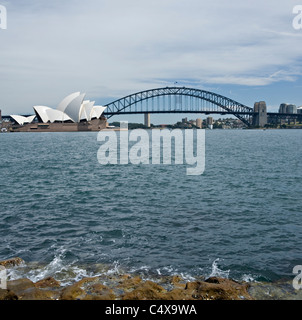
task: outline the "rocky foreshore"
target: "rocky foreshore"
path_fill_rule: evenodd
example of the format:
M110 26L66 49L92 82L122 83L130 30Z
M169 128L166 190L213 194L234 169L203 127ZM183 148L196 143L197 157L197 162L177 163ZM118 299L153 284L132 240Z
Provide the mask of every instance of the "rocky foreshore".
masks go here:
M121 274L112 274L112 275L89 277L83 278L79 281L64 286L57 280L52 277L47 277L39 281L34 282L29 279L25 278L14 280L7 280L7 289L0 289L0 300L256 300L258 295L262 299L274 299L273 295L266 295L261 288L261 284L251 285L250 283L242 282L238 282L234 280L216 277L195 281L186 281L180 276L162 276L154 281L143 279L139 275ZM25 262L19 258L14 258L5 261L1 261L0 265L10 268L17 266ZM302 298L296 291L296 296L291 296L297 299ZM263 284L265 287L265 291L269 291L268 284Z

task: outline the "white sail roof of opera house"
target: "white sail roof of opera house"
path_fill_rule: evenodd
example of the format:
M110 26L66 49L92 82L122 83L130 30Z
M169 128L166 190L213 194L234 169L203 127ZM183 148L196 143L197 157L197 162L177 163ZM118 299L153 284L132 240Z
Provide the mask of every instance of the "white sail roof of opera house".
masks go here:
M70 120L77 123L83 120L89 121L95 118L99 118L107 107L99 106L94 106L95 101L84 100L86 94L81 94L80 92L76 92L69 95L62 100L58 105L56 109L54 109L44 106L35 106L34 109L37 115L44 123L51 122L59 121L61 122Z
M91 119L91 113L95 102L94 101L86 100L87 101L83 101L83 102L80 109L80 119L86 119L88 121L92 120Z
M22 125L26 123L31 123L34 119L36 116L34 115L26 117L25 116L15 115L11 115L12 118L20 125Z
M79 96L80 96L80 92L76 92L74 93L73 93L69 95L62 100L57 107L57 110L59 110L63 112L64 112L66 108L70 103L73 100Z
M85 95L86 94L80 94L72 100L67 104L63 111L65 113L75 122L80 122L81 118L81 113L82 105Z
M100 118L102 114L107 107L101 106L94 106L91 112L91 116L92 120L94 118Z
M71 120L70 117L63 112L58 110L56 110L46 106L33 106L34 109L39 118L41 119L43 123L51 122L52 123L56 121L66 121Z

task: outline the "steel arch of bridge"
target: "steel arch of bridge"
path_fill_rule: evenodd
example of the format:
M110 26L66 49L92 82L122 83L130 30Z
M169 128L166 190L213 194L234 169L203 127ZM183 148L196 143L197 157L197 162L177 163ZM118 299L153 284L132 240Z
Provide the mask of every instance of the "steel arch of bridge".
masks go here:
M215 93L198 89L182 87L166 87L164 88L159 88L138 92L121 98L106 105L106 110L104 114L108 119L115 115L145 113L204 113L208 114L212 113L231 114L235 116L247 125L250 126L252 117L254 114L254 109L231 99ZM201 108L198 106L192 106L192 100L188 103L187 99L194 99L201 100L208 103L208 105ZM159 97L168 97L168 101L163 100L159 101ZM157 106L154 106L154 100L157 99ZM151 99L151 103L142 103ZM171 98L174 95L174 106ZM185 96L185 100L181 98ZM176 104L175 101L179 101ZM135 105L135 109L132 107Z

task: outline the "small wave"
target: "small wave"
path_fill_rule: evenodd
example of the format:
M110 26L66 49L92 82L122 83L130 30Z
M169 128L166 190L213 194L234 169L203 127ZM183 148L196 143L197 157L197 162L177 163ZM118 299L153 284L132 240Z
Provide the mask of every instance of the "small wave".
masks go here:
M122 273L120 265L118 261L114 261L112 267L108 269L105 273L107 275L121 274Z
M218 262L220 259L218 258L214 260L212 264L212 269L210 274L207 278L213 277L217 277L224 278L228 279L229 277L230 270L226 270L226 271L223 270L218 267Z
M117 276L125 274L136 275L140 276L143 280L160 281L167 276L180 276L183 280L188 282L195 281L201 278L206 279L212 277L216 277L228 279L230 275L230 270L223 270L220 262L224 259L216 258L208 268L208 272L204 272L204 268L198 268L193 272L187 272L171 265L161 266L155 269L147 265L129 266L123 265L117 260L110 263L93 263L91 264L79 263L78 258L71 261L67 258L71 253L64 247L55 248L53 259L47 264L31 262L9 269L8 274L9 280L14 280L22 278L27 278L34 282L39 281L48 277L52 277L60 282L62 286L66 286L87 277L101 277L106 281ZM256 282L257 276L247 273L239 276L237 281Z
M244 274L242 277L242 281L247 282L259 282L254 278L256 277L250 274Z
M62 247L57 250L57 251L52 261L45 265L36 262L26 263L23 265L9 269L8 272L8 276L10 280L14 280L22 278L27 278L34 282L39 281L48 277L52 277L60 281L62 286L70 285L73 282L78 281L82 278L92 276L85 269L75 264L76 261L68 263L64 260L67 250Z
M179 276L185 281L195 281L196 279L195 277L188 273L183 272L172 266L165 266L154 269L148 266L144 265L142 265L142 266L130 268L129 273L132 274L137 274L144 280L150 280L155 282L160 281L161 277L170 276Z

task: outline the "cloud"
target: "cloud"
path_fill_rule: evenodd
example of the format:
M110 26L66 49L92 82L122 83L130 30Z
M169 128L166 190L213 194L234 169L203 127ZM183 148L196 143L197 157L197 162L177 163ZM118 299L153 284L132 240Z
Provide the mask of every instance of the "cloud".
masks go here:
M197 86L216 84L237 84L245 86L264 86L281 81L295 81L301 74L299 63L301 56L299 43L301 36L292 27L294 1L258 0L248 3L238 0L233 1L169 0L155 0L151 1L133 0L124 1L118 0L60 1L54 0L50 2L31 0L11 3L2 1L8 8L8 28L5 32L0 30L1 47L0 58L0 80L1 86L0 104L6 106L6 113L30 111L33 105L40 104L54 106L66 95L75 91L87 92L88 98L101 100L111 97L119 97L137 91L163 85L171 85L176 81Z

